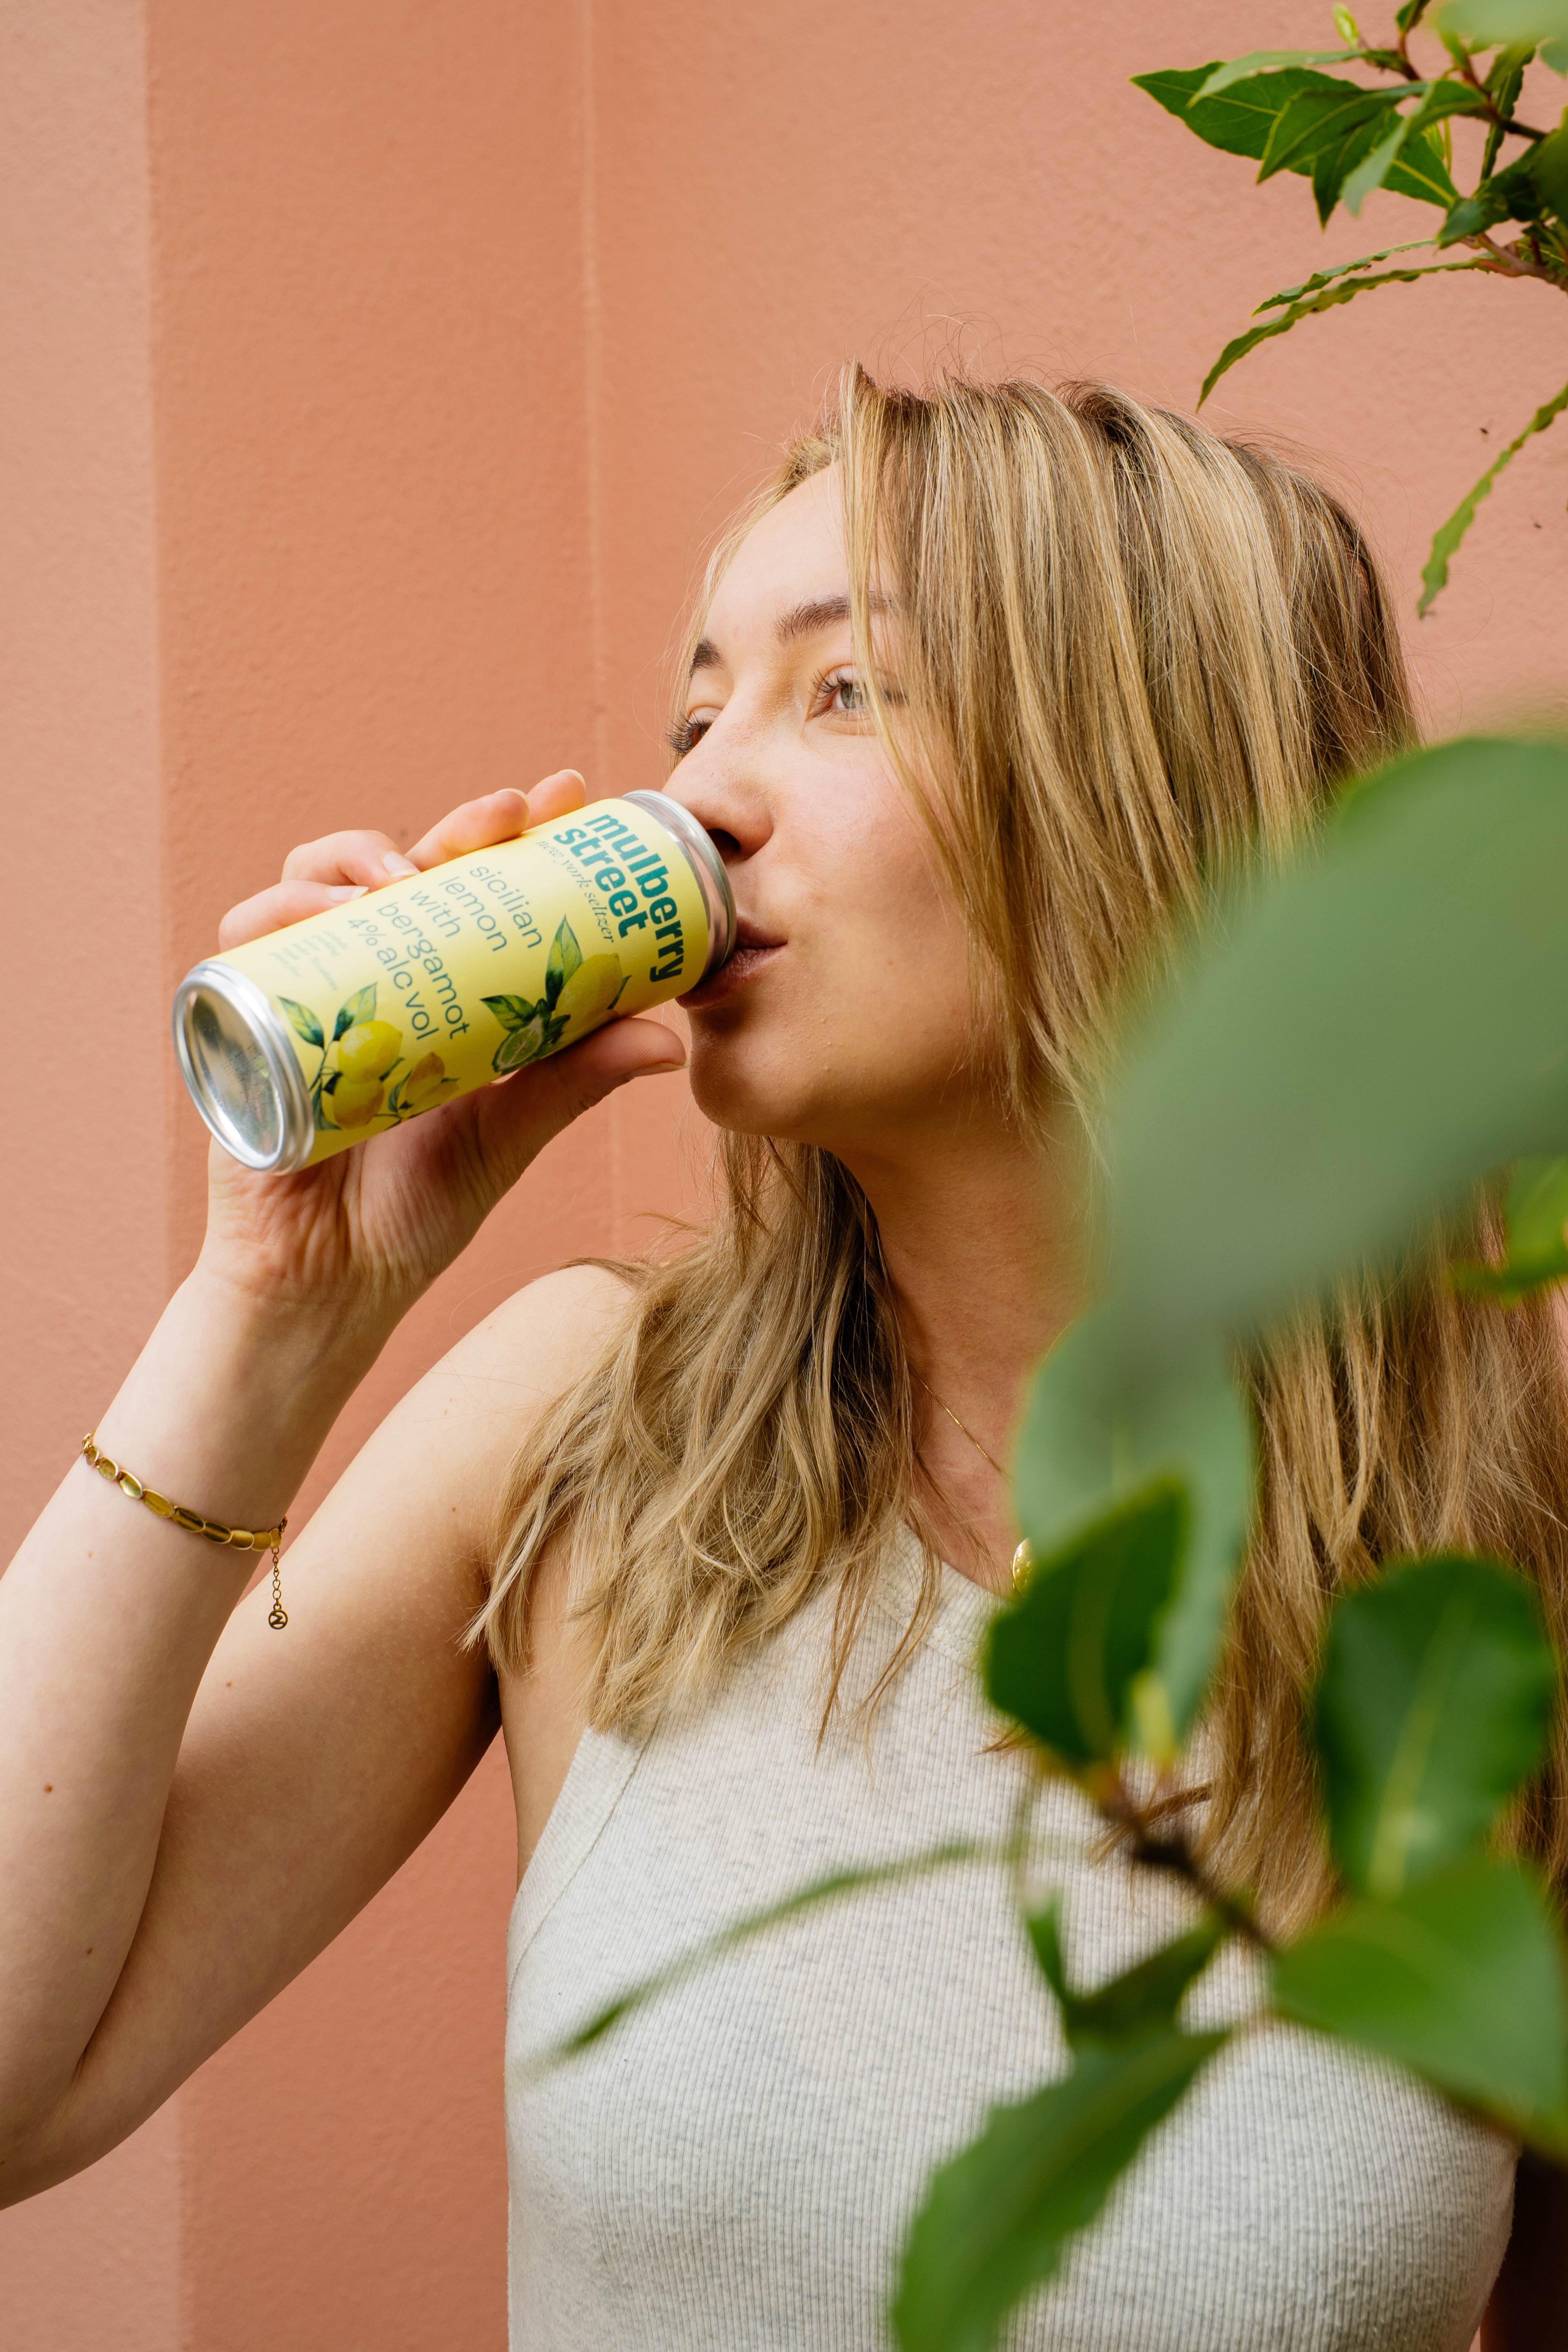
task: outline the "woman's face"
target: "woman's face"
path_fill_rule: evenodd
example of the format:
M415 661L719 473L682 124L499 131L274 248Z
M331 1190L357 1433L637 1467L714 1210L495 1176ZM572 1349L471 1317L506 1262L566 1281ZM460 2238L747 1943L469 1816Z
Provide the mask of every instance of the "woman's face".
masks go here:
M843 1155L879 1157L910 1147L936 1118L950 1122L969 1097L970 1004L963 927L926 829L890 770L868 714L852 648L839 475L835 467L801 485L752 529L714 597L688 688L682 757L666 789L718 838L740 914L739 945L730 962L682 1000L692 1022L691 1081L700 1108L721 1127L822 1145ZM890 604L876 621L879 682L895 712L902 697L898 621Z

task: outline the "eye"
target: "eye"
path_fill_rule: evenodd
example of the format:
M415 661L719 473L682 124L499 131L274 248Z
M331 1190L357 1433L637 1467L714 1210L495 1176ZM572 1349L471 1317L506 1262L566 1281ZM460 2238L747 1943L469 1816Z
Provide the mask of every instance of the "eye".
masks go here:
M846 668L829 672L822 680L817 690L817 708L821 715L866 716L869 710L869 701L864 688L852 669Z
M694 714L674 725L666 738L678 761L689 755L712 723L710 718L700 714Z

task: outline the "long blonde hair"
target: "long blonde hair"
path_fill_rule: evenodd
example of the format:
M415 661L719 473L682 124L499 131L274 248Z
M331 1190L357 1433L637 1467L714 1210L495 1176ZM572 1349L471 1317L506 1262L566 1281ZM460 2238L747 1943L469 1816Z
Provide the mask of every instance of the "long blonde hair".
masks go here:
M842 475L857 652L872 682L870 595L877 574L896 581L913 736L873 699L888 753L929 823L967 924L978 1023L996 1088L1041 1149L1064 1100L1090 1116L1100 1055L1118 997L1199 909L1217 866L1288 846L1342 781L1406 745L1414 727L1389 601L1362 534L1340 504L1303 472L1104 387L952 382L924 393L882 389L854 369L826 424L800 439L713 558L703 604L755 517L830 463ZM719 1140L724 1199L713 1224L676 1258L628 1266L625 1320L522 1444L510 1473L482 1633L499 1667L525 1664L530 1580L553 1539L569 1545L575 1600L595 1639L588 1711L595 1727L645 1725L826 1590L834 1595L834 1692L900 1522L921 1538L925 1573L911 1624L871 1686L874 1700L921 1637L941 1575L916 1487L916 1414L909 1364L868 1202L826 1150L726 1133ZM1437 1271L1258 1350L1250 1369L1264 1463L1262 1502L1208 1726L1206 1837L1230 1871L1286 1906L1318 1878L1300 1700L1330 1597L1394 1551L1448 1544L1498 1549L1536 1574L1560 1631L1568 1585L1568 1420L1551 1314L1540 1306L1502 1313L1454 1297ZM1552 1780L1535 1804L1531 1841L1560 1864L1565 1816Z

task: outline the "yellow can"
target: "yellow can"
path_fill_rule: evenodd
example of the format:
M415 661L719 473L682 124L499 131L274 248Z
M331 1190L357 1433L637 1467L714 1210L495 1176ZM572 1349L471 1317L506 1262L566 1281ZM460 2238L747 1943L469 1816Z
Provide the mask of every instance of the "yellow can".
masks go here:
M576 1042L609 1020L638 1013L689 991L731 952L737 919L727 877L712 840L679 804L658 793L635 792L546 823L516 841L465 856L197 964L177 989L172 1020L182 1075L202 1117L223 1147L251 1170L287 1171L310 1164Z

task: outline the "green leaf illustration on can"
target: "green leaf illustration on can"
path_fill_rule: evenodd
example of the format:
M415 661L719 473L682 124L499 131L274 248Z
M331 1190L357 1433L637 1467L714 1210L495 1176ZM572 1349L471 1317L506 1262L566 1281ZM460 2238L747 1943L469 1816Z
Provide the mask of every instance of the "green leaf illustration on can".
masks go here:
M580 1035L602 1024L614 1011L629 981L618 954L602 953L584 959L571 924L563 918L554 936L547 962L544 995L536 1002L513 994L487 995L481 1000L500 1023L504 1034L493 1055L492 1068L502 1076L554 1052L574 1023Z

